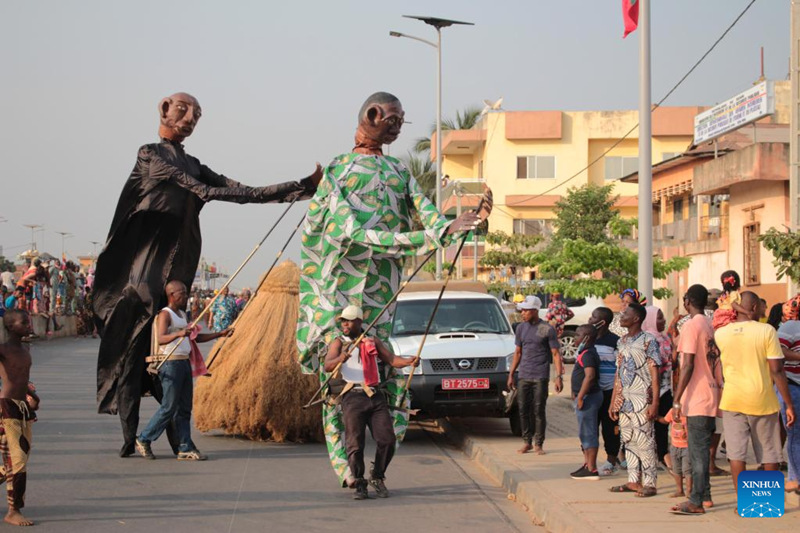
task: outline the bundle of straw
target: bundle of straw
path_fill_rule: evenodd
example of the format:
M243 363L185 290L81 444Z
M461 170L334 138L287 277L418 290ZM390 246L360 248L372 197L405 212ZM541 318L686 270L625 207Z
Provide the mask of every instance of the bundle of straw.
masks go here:
M299 268L292 261L286 261L274 269L268 278L244 309L237 322L234 335L228 339L218 354L210 377L198 378L194 395L194 415L196 427L202 431L221 429L228 434L240 435L253 440L289 441L294 442L323 441L320 408L301 410L304 401L313 394L318 386L318 377L301 374L295 336L299 302Z

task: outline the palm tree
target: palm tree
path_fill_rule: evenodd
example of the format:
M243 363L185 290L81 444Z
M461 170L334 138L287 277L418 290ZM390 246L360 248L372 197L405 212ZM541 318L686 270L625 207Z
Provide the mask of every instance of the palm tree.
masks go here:
M476 125L481 115L482 111L480 107L471 106L461 111L457 111L455 121L449 118L442 118L442 131L452 130L471 129ZM430 152L431 146L431 138L429 137L418 138L415 143L413 148L415 152L421 154ZM431 137L436 131L435 121L431 127Z
M435 167L429 156L419 156L409 152L407 156L400 158L408 169L410 174L414 177L428 198L435 203L435 195L436 173Z

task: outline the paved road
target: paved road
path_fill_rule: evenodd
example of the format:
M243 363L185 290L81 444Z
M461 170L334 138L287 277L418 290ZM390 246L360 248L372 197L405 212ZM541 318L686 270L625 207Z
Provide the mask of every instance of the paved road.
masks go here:
M42 398L42 407L34 431L34 449L30 464L26 513L40 523L39 531L69 532L150 531L163 526L174 532L329 531L532 531L531 518L517 505L507 500L505 491L492 485L480 470L431 429L413 428L389 469L387 483L393 496L386 500L353 501L349 490L338 488L322 444L303 445L259 443L218 435L195 435L197 446L212 458L200 464L171 460L165 436L153 445L159 460L147 461L137 457L121 459L115 455L122 442L118 418L95 413L95 365L98 341L90 339L62 339L33 345L34 368L32 375ZM157 405L152 399L144 399L142 425Z

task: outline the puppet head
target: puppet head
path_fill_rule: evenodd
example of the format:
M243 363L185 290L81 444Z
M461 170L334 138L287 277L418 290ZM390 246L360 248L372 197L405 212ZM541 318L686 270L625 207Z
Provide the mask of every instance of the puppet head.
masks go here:
M381 155L383 144L390 144L396 140L404 122L404 113L401 103L395 96L385 92L379 92L372 95L364 102L359 113L359 123L355 138L356 144L354 152L370 155Z
M181 92L162 99L159 105L160 122L159 135L163 138L169 139L177 142L181 142L187 137L191 135L195 127L201 116L201 108L196 98L186 93Z

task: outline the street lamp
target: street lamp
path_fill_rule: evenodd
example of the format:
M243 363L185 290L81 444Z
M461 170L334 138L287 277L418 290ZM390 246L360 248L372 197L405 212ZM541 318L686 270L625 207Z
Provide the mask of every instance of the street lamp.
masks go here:
M95 258L97 257L96 250L97 245L102 243L99 241L90 241L91 244L93 244L93 257Z
M62 261L65 256L65 239L73 235L69 232L65 232L57 231L54 233L60 234L62 238L62 245L61 252Z
M473 23L430 17L413 16L403 15L404 17L419 20L434 27L437 32L437 43L428 40L394 31L390 31L390 37L404 37L421 42L433 47L437 50L437 72L436 95L437 108L436 115L436 190L435 201L437 209L441 213L442 205L442 179L441 118L442 77L441 58L441 29L454 25L474 25ZM438 250L436 254L436 279L442 279L442 251Z
M36 248L35 237L35 233L38 229L43 228L43 226L38 224L24 224L23 226L31 229L31 251L34 251Z

